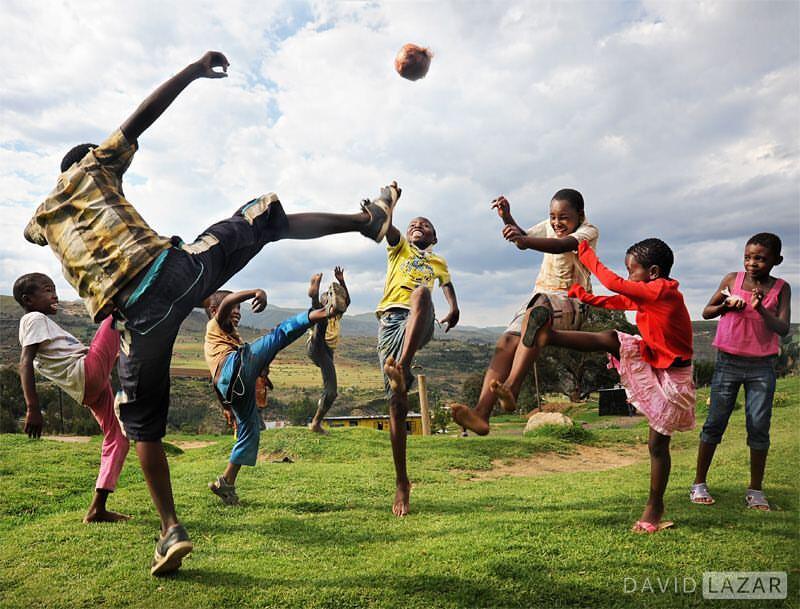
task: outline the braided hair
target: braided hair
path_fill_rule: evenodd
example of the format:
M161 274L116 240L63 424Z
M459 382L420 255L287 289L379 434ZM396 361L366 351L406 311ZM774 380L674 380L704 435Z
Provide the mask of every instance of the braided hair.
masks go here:
M666 243L659 239L655 238L649 238L634 244L628 248L626 255L630 255L641 265L646 268L654 265L659 267L661 278L668 278L674 262L674 255L671 249Z

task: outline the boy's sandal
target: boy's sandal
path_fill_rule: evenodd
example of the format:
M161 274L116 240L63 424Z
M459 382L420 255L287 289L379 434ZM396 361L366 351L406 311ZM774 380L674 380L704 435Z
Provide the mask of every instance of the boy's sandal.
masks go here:
M674 521L660 521L659 523L655 524L645 521L640 520L635 523L631 530L637 534L652 534L674 526Z
M338 282L332 282L326 294L326 304L325 308L327 316L330 317L342 314L346 311L348 306L347 302L346 291Z
M551 320L552 316L552 312L547 306L534 306L530 312L527 323L522 335L522 342L525 347L529 348L533 347L536 341L536 336L539 330Z
M764 491L748 489L745 498L746 504L748 509L753 509L761 511L771 511L770 506L763 492Z
M711 505L715 503L715 499L711 496L706 483L699 483L697 484L693 484L689 493L690 501L693 503L703 505Z

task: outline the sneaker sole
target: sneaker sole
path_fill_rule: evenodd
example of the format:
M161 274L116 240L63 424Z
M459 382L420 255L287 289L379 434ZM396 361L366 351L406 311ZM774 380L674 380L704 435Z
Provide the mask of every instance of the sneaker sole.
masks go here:
M221 492L213 486L213 483L209 483L208 487L210 491L218 497L226 505L238 505L238 498L233 498L226 494Z
M155 576L167 574L176 571L181 567L183 558L193 551L193 545L191 541L180 541L172 545L168 550L166 555L162 557L155 554L154 559L154 563L151 568L151 575Z
M388 200L381 198L375 199L372 203L381 208L386 215L386 219L380 229L378 235L375 240L379 242L383 240L389 228L392 224L393 210L399 199L399 194L393 197L390 194L390 199ZM390 187L387 187L391 190L396 190Z
M344 314L347 309L347 302L344 289L338 284L331 284L331 288L328 290L329 314Z
M542 306L538 306L533 308L529 316L527 325L522 337L522 342L525 347L529 348L534 347L537 331L548 322L551 316L551 311L546 307Z

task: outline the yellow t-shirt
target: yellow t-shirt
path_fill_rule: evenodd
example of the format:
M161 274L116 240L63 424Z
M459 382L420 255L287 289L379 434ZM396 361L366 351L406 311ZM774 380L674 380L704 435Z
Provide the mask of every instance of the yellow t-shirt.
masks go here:
M342 315L337 315L328 319L324 339L327 346L333 351L337 348L339 340L341 328L341 321ZM313 340L314 334L317 331L316 326L312 326L307 332L307 344Z
M212 379L216 380L218 371L228 354L238 349L243 343L241 336L234 330L231 334L222 329L214 317L207 323L204 341L204 354L206 362L212 375Z
M387 246L387 271L383 296L376 309L376 313L380 313L390 308L399 308L410 309L410 299L412 291L420 285L432 289L437 278L440 286L450 283L451 279L446 262L444 258L430 251L420 249L409 243L405 237L401 236L400 241L394 246Z

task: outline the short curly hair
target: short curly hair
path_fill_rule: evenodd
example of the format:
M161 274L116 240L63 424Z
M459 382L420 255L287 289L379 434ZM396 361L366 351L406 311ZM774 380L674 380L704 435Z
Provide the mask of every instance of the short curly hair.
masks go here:
M24 302L23 297L32 294L44 285L53 283L52 279L45 274L36 272L34 273L29 273L19 277L15 282L13 286L13 298L24 308L26 308Z
M92 143L82 143L69 150L63 158L61 162L61 172L63 172L70 168L73 164L78 162L83 159L90 150L97 147L97 145Z
M760 245L767 248L771 253L777 257L781 255L782 242L778 236L772 233L763 232L754 235L747 241L746 245Z
M579 191L569 188L561 189L554 194L551 200L565 201L579 214L583 214L585 205L583 196Z
M228 290L218 290L210 295L205 299L203 300L202 305L207 315L208 319L212 319L214 316L212 309L217 309L227 295L231 294L232 292Z
M632 255L637 262L646 268L654 265L659 267L660 275L665 278L669 277L674 261L674 254L670 247L663 241L657 238L649 238L634 244L628 248L626 255Z

